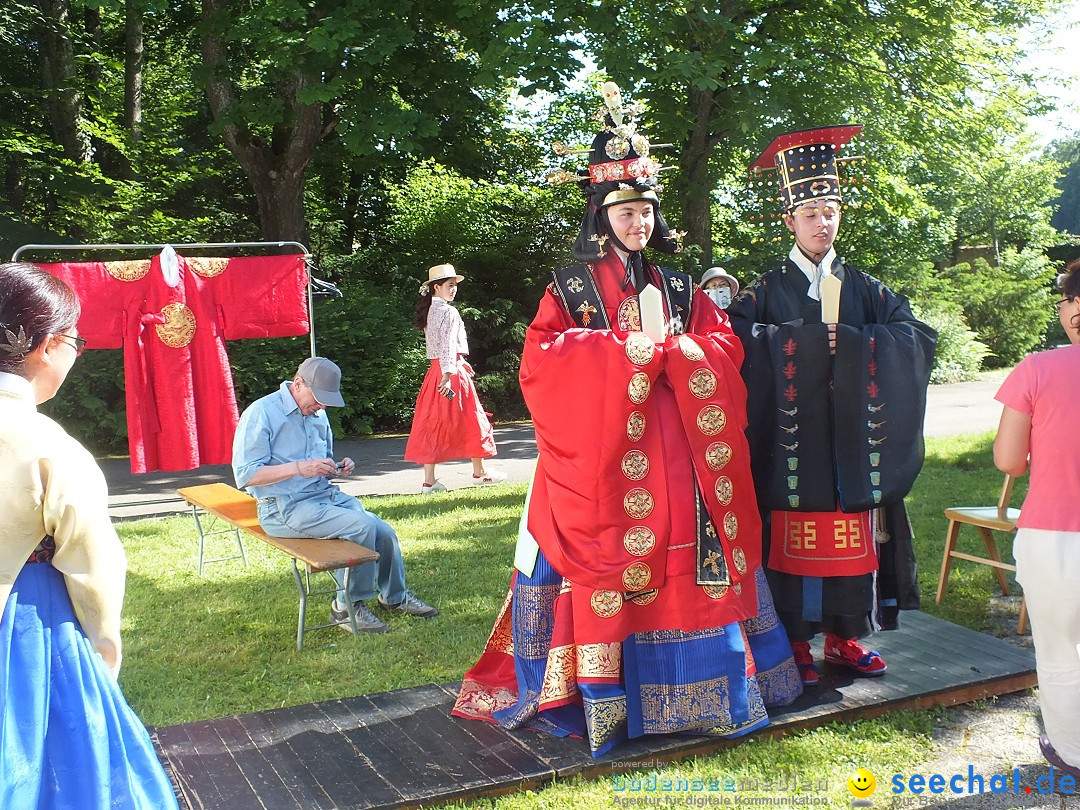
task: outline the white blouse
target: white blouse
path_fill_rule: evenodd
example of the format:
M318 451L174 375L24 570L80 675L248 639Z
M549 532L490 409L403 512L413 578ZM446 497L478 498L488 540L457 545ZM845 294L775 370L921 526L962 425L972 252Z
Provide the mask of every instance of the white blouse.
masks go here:
M428 360L438 359L442 374L456 374L459 355L468 355L469 349L466 334L462 318L453 306L441 298L433 296L425 330L426 352Z

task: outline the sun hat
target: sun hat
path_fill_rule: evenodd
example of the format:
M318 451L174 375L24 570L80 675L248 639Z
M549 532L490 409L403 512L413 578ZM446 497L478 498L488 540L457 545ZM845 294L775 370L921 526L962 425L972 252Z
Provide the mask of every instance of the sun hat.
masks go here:
M717 278L722 278L726 280L731 290L732 299L738 294L740 287L739 282L722 267L715 266L708 269L702 276L699 286L704 289L706 284L710 281Z

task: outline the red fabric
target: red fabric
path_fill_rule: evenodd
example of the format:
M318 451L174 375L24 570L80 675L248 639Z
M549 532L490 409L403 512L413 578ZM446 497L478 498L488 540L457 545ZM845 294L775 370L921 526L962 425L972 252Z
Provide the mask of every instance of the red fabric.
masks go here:
M527 524L554 569L571 581L576 643L620 641L633 632L676 628L689 631L716 627L756 615L755 572L761 561L761 526L750 471L746 438L745 390L739 370L743 352L722 311L697 290L686 336L668 338L642 366L632 362L626 348L636 318L627 315L627 299L637 299L634 288L620 289L624 272L614 251L593 269L612 330L577 329L554 291L549 288L527 333L519 379L536 428L539 456ZM694 473L701 482L711 520L719 530L734 588L708 590L696 584ZM660 589L653 601L625 601L615 614L602 618L592 606L597 591L627 592L624 574L636 562L649 566L647 589ZM645 554L631 554L624 541L628 529L645 526L655 537L655 547ZM711 436L698 428L698 416L709 406L721 407L727 418L726 427ZM646 490L654 506L648 516L630 517L624 499L634 489ZM715 374L716 392L702 398L689 390L691 375L703 369ZM731 459L719 472L706 466L706 449L721 441L730 448ZM644 452L649 467L642 478L630 479L623 470L630 451ZM627 396L632 377L646 374L652 387L644 401L636 404ZM714 494L720 476L727 478L734 496L724 507ZM628 421L635 412L644 418L644 431L638 440L628 436ZM738 522L734 540L726 538L722 529L726 519ZM734 562L736 551L745 562L740 573Z
M405 452L405 460L420 464L434 464L462 458L488 458L496 455L496 448L491 424L479 400L472 378L459 363L456 376L450 378L450 387L456 394L453 399L448 399L437 390L442 378L439 360L431 360L416 402L414 417Z
M855 576L877 571L878 562L873 543L868 512L846 513L838 510L834 512L807 512L773 511L771 517L771 536L769 568L788 574L818 577Z
M162 275L159 257L138 261L47 264L40 267L69 283L81 301L82 314L77 328L90 349L124 348L125 388L131 470L136 473L158 470L175 471L231 462L231 445L238 415L225 340L258 337L274 337L307 334L309 327L305 291L308 277L302 255L221 259L179 259L180 279L176 287L169 286ZM168 305L184 305L195 320L191 337L171 339L175 346L165 343L156 326L165 324Z

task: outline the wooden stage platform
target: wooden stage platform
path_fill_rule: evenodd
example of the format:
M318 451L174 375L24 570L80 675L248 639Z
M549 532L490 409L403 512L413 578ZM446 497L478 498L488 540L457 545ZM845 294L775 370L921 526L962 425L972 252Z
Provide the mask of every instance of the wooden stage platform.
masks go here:
M739 742L692 735L671 735L645 738L622 746L604 759L591 759L584 741L528 732L507 732L492 725L449 717L456 684L431 685L157 729L152 732L181 799L192 810L271 810L323 808L392 808L430 805L536 787L577 774L609 775L620 770L613 762L664 761L704 754ZM782 734L831 722L877 715L894 709L952 705L1035 686L1034 653L918 612L903 613L903 630L877 634L872 642L890 664L887 675L874 679L857 678L833 666L822 665L822 681L791 706L770 712L773 724L758 734Z

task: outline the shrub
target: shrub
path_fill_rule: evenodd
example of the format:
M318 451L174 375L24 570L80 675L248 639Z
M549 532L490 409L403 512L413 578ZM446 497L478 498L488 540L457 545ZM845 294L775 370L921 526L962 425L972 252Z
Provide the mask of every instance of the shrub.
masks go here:
M912 306L918 318L937 330L938 336L934 364L930 380L932 384L948 383L974 379L989 351L967 324L960 306L954 302L943 301L921 307Z
M1008 366L1017 362L1033 349L1043 344L1047 328L1053 317L1051 286L1056 273L1048 258L1041 252L1031 249L1019 251L1007 247L1003 252L998 266L992 267L983 259L976 259L973 265L961 264L937 272L937 299L959 303L967 323L989 350L987 364L996 367Z

